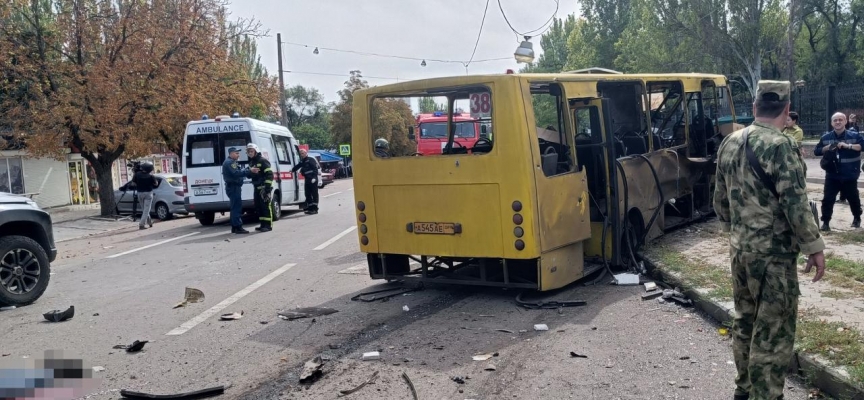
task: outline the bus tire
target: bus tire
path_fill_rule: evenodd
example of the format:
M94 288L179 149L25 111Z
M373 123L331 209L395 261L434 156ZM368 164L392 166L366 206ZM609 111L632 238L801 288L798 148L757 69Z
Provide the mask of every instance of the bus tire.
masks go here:
M213 224L215 220L215 212L199 212L201 213L196 213L196 217L199 221L201 225L206 226L214 225Z

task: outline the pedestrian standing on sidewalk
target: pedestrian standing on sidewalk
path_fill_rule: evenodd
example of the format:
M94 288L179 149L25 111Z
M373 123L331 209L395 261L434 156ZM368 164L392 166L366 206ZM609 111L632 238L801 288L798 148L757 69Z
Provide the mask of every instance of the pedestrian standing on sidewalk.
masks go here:
M835 129L824 134L815 148L814 155L823 156L827 145L829 150L836 146L836 151L831 156L836 163L830 162L822 164L831 165L826 171L821 211L823 224L821 228L824 231L830 231L830 221L832 217L835 200L839 191L848 202L854 219L851 227L860 228L862 211L857 182L861 172L861 153L864 140L857 132L846 129L846 116L842 113L835 113L832 117L831 126Z
M848 119L849 119L848 123L847 124L847 129L850 130L860 133L861 133L860 129L857 122L857 118L856 114L850 114Z
M318 213L318 203L319 199L318 194L319 165L313 157L308 156L308 151L304 149L299 150L301 161L291 169L295 173L299 170L304 179L304 189L307 207L304 213L312 215Z
M236 234L247 234L250 232L243 228L242 221L242 187L244 182L244 178L249 176L249 170L240 167L237 161L240 156L240 148L232 147L228 149L229 156L223 164L222 169L223 177L225 184L225 190L229 200L230 209L231 233Z
M797 272L798 252L809 255L805 274L816 265L815 283L824 275L824 243L810 210L800 158L793 148L792 139L781 133L789 111L790 82L759 81L753 105L755 120L751 126L733 133L723 140L717 155L716 188L713 203L724 232L730 232L730 249L734 304L736 313L733 326L733 354L737 370L734 400L769 400L782 399L786 373L792 356L795 336L799 290Z
M142 205L142 215L139 224L139 230L146 229L145 225L153 226L153 222L150 214L153 198L153 191L160 183L153 174L154 168L152 164L148 163L143 163L140 170L132 177L135 183L139 201Z

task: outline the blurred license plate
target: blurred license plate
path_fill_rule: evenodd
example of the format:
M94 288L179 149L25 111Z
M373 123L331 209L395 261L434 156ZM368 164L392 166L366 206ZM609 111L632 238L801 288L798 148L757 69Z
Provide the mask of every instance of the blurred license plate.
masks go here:
M455 223L426 222L413 222L413 232L419 234L455 234Z
M198 189L194 189L194 195L198 196L211 195L216 195L217 193L217 188L202 188Z

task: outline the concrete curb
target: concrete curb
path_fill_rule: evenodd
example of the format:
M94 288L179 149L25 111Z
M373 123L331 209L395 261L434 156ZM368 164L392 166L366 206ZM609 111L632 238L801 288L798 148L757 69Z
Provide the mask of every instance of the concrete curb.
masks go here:
M796 352L791 362L790 370L803 377L809 379L812 384L823 392L835 398L855 400L864 400L864 388L857 385L828 364L809 354ZM674 287L678 287L693 301L696 308L704 312L719 322L732 322L734 310L728 309L715 301L707 298L693 288L683 283L680 279L658 267L658 264L640 252L639 257L644 261L650 275L660 281Z
M137 224L132 226L124 226L92 233L85 235L73 238L58 240L55 241L55 243L61 243L70 241L83 239L95 236L118 231L125 229L137 229ZM68 222L70 221L65 221Z

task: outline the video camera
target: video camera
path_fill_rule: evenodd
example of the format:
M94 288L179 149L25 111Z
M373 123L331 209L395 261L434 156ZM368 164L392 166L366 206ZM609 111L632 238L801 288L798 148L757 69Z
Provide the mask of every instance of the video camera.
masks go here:
M127 163L127 167L132 169L132 173L136 173L142 170L141 167L141 161L131 161Z

